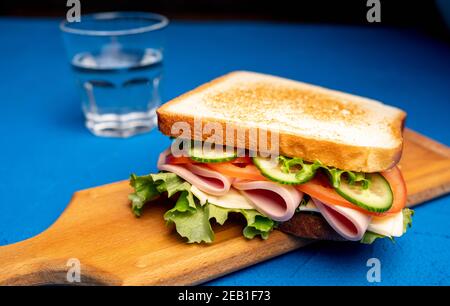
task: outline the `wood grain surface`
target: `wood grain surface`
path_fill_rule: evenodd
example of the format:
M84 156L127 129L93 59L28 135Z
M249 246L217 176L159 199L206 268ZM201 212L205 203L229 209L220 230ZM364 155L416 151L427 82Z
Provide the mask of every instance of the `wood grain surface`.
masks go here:
M81 284L120 285L157 285L197 284L265 260L306 245L311 241L292 237L275 230L267 241L258 239L246 240L241 234L243 224L238 220L223 226L215 228L216 240L212 245L187 245L171 228L166 226L162 216L167 207L163 202L158 205L149 205L140 219L136 219L130 211L127 196L131 189L126 181L107 185L76 192L68 206L59 219L47 230L33 238L7 246L0 247L0 285L11 285L67 284L68 260L74 258L81 263ZM412 206L450 192L450 149L411 130L406 130L403 156L400 164L408 187L408 205Z

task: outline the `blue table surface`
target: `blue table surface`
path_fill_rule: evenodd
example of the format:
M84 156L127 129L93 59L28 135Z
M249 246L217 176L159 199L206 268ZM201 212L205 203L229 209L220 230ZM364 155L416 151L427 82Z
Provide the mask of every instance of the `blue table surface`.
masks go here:
M0 246L31 237L43 231L55 221L69 202L74 191L125 179L133 172L143 174L154 171L158 153L169 144L169 139L157 131L127 139L96 138L85 129L79 100L62 44L57 19L42 19L0 18L0 223ZM325 86L377 99L402 108L408 112L407 126L445 144L450 145L449 107L450 99L450 45L415 31L369 26L365 27L248 22L173 22L167 30L163 97L166 101L213 78L233 70L249 70L268 73ZM450 196L445 196L417 207L413 228L394 244L386 239L369 246L355 243L318 243L212 281L210 285L322 285L345 284L366 285L367 259L375 257L381 260L381 284L414 285L450 285Z

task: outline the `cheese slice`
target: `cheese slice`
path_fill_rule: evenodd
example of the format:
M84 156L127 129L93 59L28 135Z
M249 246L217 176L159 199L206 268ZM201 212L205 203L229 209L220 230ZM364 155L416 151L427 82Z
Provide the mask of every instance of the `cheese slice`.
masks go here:
M371 222L369 225L368 230L375 233L387 236L395 237L399 237L403 235L403 214L401 210L400 212L395 214L391 216L379 217L373 217Z
M191 191L195 197L199 199L201 205L205 205L207 202L221 207L233 209L254 209L250 201L238 191L232 187L224 196L217 196L205 193L193 185L191 187Z

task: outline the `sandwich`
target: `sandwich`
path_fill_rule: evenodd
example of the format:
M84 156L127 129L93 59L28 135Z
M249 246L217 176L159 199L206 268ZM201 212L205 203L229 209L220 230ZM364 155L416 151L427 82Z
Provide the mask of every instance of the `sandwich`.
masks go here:
M147 205L167 205L167 211L163 217L187 243L210 243L214 241L214 230L232 217L242 222L243 236L248 239L259 237L267 240L274 229L304 238L322 240L353 241L371 243L380 238L392 239L402 236L411 225L413 212L406 207L406 186L398 163L402 153L405 112L377 101L288 79L253 72L237 71L215 79L162 105L157 111L159 131L173 139L170 147L161 149L157 167L160 172L141 176L131 174L130 183L134 190L129 196L132 212L139 217Z

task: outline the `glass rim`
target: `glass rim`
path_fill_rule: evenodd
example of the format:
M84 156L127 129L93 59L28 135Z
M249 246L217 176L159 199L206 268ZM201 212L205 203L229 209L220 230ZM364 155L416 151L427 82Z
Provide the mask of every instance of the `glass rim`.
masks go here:
M66 20L62 20L60 23L60 30L67 33L90 36L115 36L137 34L158 30L166 27L169 23L169 19L165 16L160 14L147 12L140 12L119 11L115 12L104 12L82 15L81 18L87 18L91 20L109 20L122 17L137 18L145 18L158 21L154 24L143 26L137 26L129 29L115 30L104 30L84 29L80 29L69 27L71 23Z

